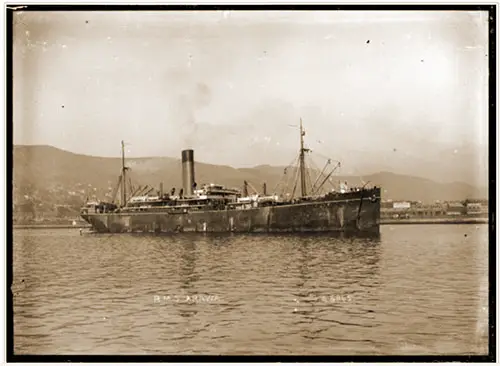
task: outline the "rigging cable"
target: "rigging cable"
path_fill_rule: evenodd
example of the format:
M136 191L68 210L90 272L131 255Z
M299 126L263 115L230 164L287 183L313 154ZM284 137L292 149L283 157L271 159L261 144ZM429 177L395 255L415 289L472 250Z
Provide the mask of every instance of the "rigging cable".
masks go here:
M315 191L315 186L321 175L321 173L319 169L314 160L315 159L309 158L310 160L310 167L311 165L314 169L315 174L316 172L316 179L315 177L314 183L311 184L311 193L312 195Z
M287 174L287 169L289 169L291 167L295 167L296 163L297 160L298 162L299 156L297 156L292 162L292 163L288 165L285 169L284 175L286 175L285 186L282 194L285 195L288 190L288 186L290 183L291 179L290 177L294 178L293 177L296 173L297 172L292 172L292 174ZM282 177L282 181L284 178L285 177Z
M323 176L324 172L329 164L331 163L331 160L329 158L323 169L318 173L315 181L313 185L313 191L315 191L316 185L321 177Z
M310 166L313 164L307 164L306 165L306 169L305 169L307 180L308 178L309 184L309 185L311 188L312 189L312 181L311 177ZM310 157L307 157L308 160L311 160ZM310 195L312 195L312 190L310 192ZM308 165L309 165L309 169L308 166Z
M118 179L118 182L114 189L112 193L112 203L114 203L115 202L117 193L122 181L122 175L120 175Z
M340 164L339 162L335 167L325 178L322 182L320 186L316 189L318 190L322 188L324 184L330 177L337 168L338 166L339 168Z
M283 175L278 182L274 188L274 191L275 193L278 187L282 182L284 180L284 176L287 175L287 169L291 166L292 166L296 159L298 158L294 158L291 163L284 168L284 173ZM288 179L288 176L287 177Z
M295 182L292 193L291 198L292 201L295 193L295 192L297 184L299 180L299 175L300 169L296 169L296 172L294 180Z
M318 187L316 186L320 178L324 178L325 176L324 172L325 173L327 166L331 164L333 160L328 158L324 168L320 172L314 185L314 192L317 193L318 193L327 179L332 186L332 188L335 188L334 184L328 179L330 176L332 172L329 173L326 179L324 179L322 184L319 186ZM316 169L319 171L319 167L313 162Z

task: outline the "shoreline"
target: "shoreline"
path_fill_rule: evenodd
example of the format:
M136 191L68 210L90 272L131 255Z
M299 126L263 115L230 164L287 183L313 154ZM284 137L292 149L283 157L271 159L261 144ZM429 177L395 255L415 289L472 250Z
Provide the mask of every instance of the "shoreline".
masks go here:
M458 218L424 218L392 219L389 218L380 220L380 225L387 225L410 224L465 224L488 224L490 218L486 217L474 217Z
M90 225L80 224L76 225L66 224L14 224L12 229L68 229L72 228L77 229L85 229L89 228L90 230L91 226Z
M488 224L489 220L487 217L472 217L468 218L433 218L401 219L380 219L380 225L401 225L438 224ZM72 229L70 228L79 229L90 229L92 225L84 224L71 225L69 224L14 224L12 229Z

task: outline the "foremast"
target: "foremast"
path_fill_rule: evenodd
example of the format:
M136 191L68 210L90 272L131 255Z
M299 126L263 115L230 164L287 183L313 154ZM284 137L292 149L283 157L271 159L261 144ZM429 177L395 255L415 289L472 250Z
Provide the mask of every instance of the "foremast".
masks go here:
M122 164L121 185L121 196L122 194L121 202L121 206L125 206L127 201L126 186L126 174L127 168L125 165L125 151L124 147L125 145L123 140L121 141L122 157Z
M300 173L301 193L301 197L305 197L307 195L306 184L306 174L305 157L305 153L310 151L306 148L304 146L304 141L305 131L303 128L302 121L302 117L300 120L300 144L299 167Z

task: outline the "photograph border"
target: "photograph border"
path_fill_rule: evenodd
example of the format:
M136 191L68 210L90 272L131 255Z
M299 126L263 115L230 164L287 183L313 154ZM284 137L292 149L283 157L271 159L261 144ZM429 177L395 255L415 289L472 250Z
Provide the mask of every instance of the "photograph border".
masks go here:
M497 47L496 43L497 33L497 4L477 5L453 4L438 4L406 5L398 4L376 5L361 4L339 5L292 5L288 4L230 5L100 5L96 4L76 5L28 5L20 4L5 4L6 96L6 225L6 357L7 362L231 362L414 362L496 362L496 295L496 262L497 257L496 240L496 221L497 186L496 182L497 164L496 158L497 136L496 124L497 76ZM279 355L167 355L163 356L147 355L16 355L14 351L13 295L11 289L13 282L13 146L13 16L16 11L146 11L175 11L191 11L243 11L248 10L257 11L303 10L310 11L418 11L488 11L489 33L488 46L489 68L488 86L489 90L488 117L489 122L488 133L488 151L489 167L488 176L489 222L488 226L489 254L488 262L489 280L489 316L488 355L333 355L311 356Z

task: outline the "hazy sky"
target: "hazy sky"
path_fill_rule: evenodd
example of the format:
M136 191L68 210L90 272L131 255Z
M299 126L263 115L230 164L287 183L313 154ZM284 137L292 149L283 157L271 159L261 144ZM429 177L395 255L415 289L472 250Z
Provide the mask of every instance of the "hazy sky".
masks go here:
M319 12L248 12L26 12L14 14L14 144L47 144L74 152L102 156L119 156L121 139L128 141L128 156L179 156L182 148L194 148L196 160L238 166L289 164L298 148L298 132L291 125L297 125L301 116L307 131L307 142L312 149L332 157L366 153L366 159L383 150L402 151L413 156L438 157L442 150L469 150L485 164L487 140L487 115L488 35L487 12Z

